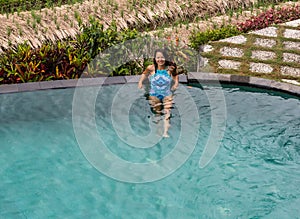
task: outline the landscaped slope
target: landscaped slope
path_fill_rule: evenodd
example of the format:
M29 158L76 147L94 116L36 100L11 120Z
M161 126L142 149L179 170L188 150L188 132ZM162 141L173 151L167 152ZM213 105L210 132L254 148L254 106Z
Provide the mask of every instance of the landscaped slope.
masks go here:
M87 0L82 3L78 3L71 5L64 5L60 7L45 8L40 10L27 12L16 12L13 14L8 14L0 15L0 44L3 50L11 45L28 40L31 46L36 48L43 42L47 40L53 41L71 36L74 37L79 31L79 23L83 23L88 21L90 16L94 16L102 22L105 28L109 26L114 20L120 29L132 28L136 28L142 31L149 30L165 25L174 25L183 22L197 21L210 18L214 16L227 13L232 14L236 11L243 11L244 8L249 7L255 8L259 6L258 2L264 2L265 4L269 2L286 2L275 0L265 1L255 0L238 0L234 1L228 0L201 0L197 1L183 0L166 0L168 1L154 0L137 1L133 0ZM238 19L242 19L241 15Z

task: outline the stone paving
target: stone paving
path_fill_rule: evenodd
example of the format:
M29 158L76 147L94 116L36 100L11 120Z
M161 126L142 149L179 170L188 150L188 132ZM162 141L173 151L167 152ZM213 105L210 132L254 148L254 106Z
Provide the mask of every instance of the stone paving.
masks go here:
M241 70L245 59L250 62L246 65L250 73L271 74L281 74L282 81L299 85L300 84L296 79L300 79L300 19L281 24L276 26L268 27L260 30L249 32L248 34L236 36L221 40L204 46L203 54L207 53L208 54L215 50L216 44L229 43L229 45L218 47L220 57L216 63L212 63L220 69L235 70L235 72ZM206 58L202 63L207 63L199 69L205 69L206 65L211 64L209 59Z

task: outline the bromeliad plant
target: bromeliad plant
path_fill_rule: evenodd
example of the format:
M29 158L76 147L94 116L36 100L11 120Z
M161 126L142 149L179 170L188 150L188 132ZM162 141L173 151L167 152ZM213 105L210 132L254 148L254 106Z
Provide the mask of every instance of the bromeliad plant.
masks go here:
M32 82L47 80L68 79L73 78L77 78L80 73L88 61L88 57L78 53L76 49L66 42L59 41L55 44L51 43L47 44L43 44L39 49L32 49L28 43L19 44L16 48L11 49L1 56L0 63L1 63L0 74L0 83L3 84L19 83Z
M90 61L100 52L111 46L125 41L129 39L137 37L137 32L134 30L118 31L114 24L104 31L103 24L101 24L91 17L89 25L82 25L82 33L75 39L66 39L61 41L45 43L37 49L32 49L28 43L20 44L7 50L0 55L0 84L4 84L32 82L47 80L54 80L79 78Z

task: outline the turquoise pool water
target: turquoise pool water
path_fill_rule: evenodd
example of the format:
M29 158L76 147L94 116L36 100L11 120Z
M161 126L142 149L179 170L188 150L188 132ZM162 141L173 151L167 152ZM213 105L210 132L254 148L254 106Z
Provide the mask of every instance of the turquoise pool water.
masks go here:
M245 87L224 85L222 89L227 104L227 120L224 138L216 155L203 170L198 165L200 157L208 138L211 124L211 109L206 94L220 88L208 85L200 88L196 85L188 89L198 107L200 120L198 142L192 154L184 165L172 174L158 181L138 184L127 183L114 180L101 173L86 160L77 143L72 124L72 104L74 89L63 89L0 95L0 177L0 218L159 218L298 218L300 214L299 206L300 202L300 99L286 94ZM175 103L171 121L170 138L162 139L155 147L144 149L131 148L119 139L114 131L109 117L111 101L121 85L103 87L102 92L97 99L95 108L97 129L103 140L116 155L134 162L143 162L159 159L170 152L180 133L179 113ZM149 121L152 117L146 98L142 95L135 102L129 119L133 128L138 134L145 135L149 132ZM127 85L135 90L136 84ZM81 88L89 90L93 88Z

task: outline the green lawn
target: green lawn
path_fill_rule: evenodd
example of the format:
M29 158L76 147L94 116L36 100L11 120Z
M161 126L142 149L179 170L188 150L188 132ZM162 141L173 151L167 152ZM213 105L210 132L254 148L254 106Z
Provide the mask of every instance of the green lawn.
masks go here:
M60 6L66 4L73 4L79 2L83 2L83 0L0 0L0 13L3 14L8 13L12 13L18 11L37 10L44 8L49 8L55 6Z

